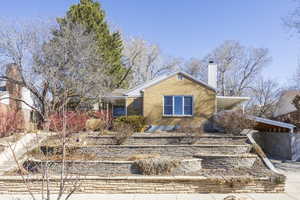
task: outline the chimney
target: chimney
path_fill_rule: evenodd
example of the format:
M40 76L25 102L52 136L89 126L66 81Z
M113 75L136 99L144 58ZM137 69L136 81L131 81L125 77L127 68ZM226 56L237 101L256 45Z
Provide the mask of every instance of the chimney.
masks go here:
M208 85L209 85L214 88L217 88L217 63L216 65L213 61L209 61L208 68Z

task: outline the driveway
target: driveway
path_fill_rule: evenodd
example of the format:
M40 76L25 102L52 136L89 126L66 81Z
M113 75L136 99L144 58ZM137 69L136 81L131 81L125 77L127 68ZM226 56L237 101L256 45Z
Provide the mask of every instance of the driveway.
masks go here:
M233 194L239 197L243 197L248 200L300 200L300 162L283 162L276 160L271 160L274 165L278 169L287 176L287 184L286 193L276 194L259 194L255 193L239 194ZM132 194L133 195L127 194L123 195L123 194L116 195L104 194L90 194L88 195L74 195L69 199L74 200L103 200L101 199L110 200L222 200L231 194L191 194L187 195L181 194L180 195L172 194L168 195L168 194ZM30 200L29 196L15 196L15 197L4 195L0 196L0 200Z
M287 176L287 185L286 192L287 194L295 199L300 200L300 162L296 162L288 161L283 162L278 160L271 160L275 167L281 171L281 172Z

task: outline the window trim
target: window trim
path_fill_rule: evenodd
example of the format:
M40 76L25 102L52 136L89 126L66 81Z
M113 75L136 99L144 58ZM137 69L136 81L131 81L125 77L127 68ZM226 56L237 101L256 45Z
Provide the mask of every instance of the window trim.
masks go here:
M161 116L166 117L193 117L194 115L194 99L193 95L163 95L163 115ZM175 114L175 100L174 98L179 96L179 97L183 97L182 102L183 100L182 105L182 110L183 114L181 115L177 115L179 114L175 115L174 112ZM192 99L192 114L190 115L186 115L184 111L186 110L184 110L185 104L184 97L191 97ZM165 105L164 100L166 96L171 96L172 98L172 113L174 114L165 114Z

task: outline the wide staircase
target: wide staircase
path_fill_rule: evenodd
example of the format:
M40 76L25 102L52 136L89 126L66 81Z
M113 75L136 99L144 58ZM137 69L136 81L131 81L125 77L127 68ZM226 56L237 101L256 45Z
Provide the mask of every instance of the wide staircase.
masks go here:
M99 136L99 133L85 133L71 136L68 140L65 169L68 174L79 179L84 186L77 192L82 193L185 193L207 193L211 192L220 193L243 192L284 192L284 178L268 169L263 163L260 158L252 149L252 145L248 143L248 136L238 136L216 133L206 133L196 137L187 136L182 133L158 133L152 134L138 133L128 138L121 144L116 144L116 139L113 135ZM57 135L42 143L39 148L27 154L29 158L24 164L25 169L34 176L42 174L46 166L49 174L55 176L60 174L62 167L61 156L62 148L58 145L60 140ZM170 169L161 173L147 174L153 167L165 169L169 167L168 162L175 164Z

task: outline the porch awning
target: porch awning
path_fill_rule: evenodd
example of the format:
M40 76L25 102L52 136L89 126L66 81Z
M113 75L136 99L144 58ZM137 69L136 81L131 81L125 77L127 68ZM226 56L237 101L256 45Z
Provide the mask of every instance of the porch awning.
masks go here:
M217 104L217 110L219 111L223 110L227 110L231 109L240 104L244 102L249 100L251 98L249 97L245 97L229 96L216 96Z

